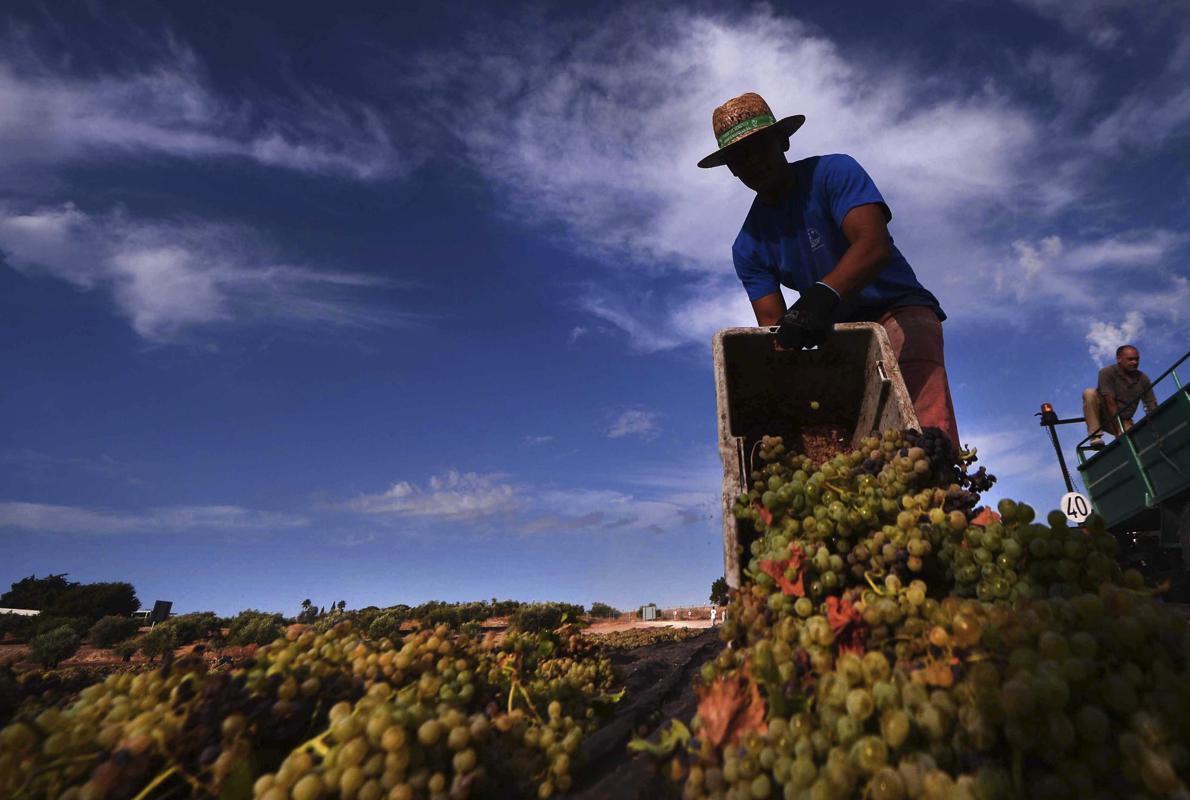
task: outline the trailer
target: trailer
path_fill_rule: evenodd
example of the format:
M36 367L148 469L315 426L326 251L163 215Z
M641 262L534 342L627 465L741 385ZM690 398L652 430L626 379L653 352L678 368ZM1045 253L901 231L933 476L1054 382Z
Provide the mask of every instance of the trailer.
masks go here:
M731 511L735 499L749 488L755 453L763 436L778 435L795 444L811 430L838 431L835 449L855 449L863 438L892 429L921 429L885 329L876 323L839 323L825 344L813 350L779 351L774 346L776 328L729 328L718 331L712 340L716 391L719 449L724 471L722 487L724 574L730 588L740 588L741 566L749 559L744 555L757 535L750 523L737 521Z
M1190 350L1153 382L1154 391L1159 394L1163 383L1174 391L1128 430L1122 430L1117 417L1116 424L1122 434L1101 449L1090 448L1090 434L1077 443L1078 470L1093 510L1103 518L1107 527L1122 542L1124 561L1136 561L1145 571L1167 573L1174 569L1184 574L1190 567L1190 387L1184 386L1177 371L1190 356ZM1075 493L1055 429L1059 425L1085 422L1083 417L1059 419L1047 402L1040 413L1042 427L1048 427L1071 498ZM1069 514L1073 509L1061 509Z
M1176 369L1190 356L1188 352L1154 382L1154 388L1168 377L1176 389L1151 412L1100 451L1091 450L1084 439L1076 448L1080 463L1078 469L1095 508L1113 532L1154 531L1162 547L1181 548L1184 561L1190 554L1190 387L1183 386Z

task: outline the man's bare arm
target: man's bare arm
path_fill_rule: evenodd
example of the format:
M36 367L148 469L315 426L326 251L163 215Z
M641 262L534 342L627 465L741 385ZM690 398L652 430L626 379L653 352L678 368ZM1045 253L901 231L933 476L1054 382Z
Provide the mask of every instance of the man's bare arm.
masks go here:
M873 281L886 265L893 252L887 229L884 210L881 204L872 203L858 206L849 211L842 222L842 230L850 245L831 272L821 280L844 298L857 293Z
M779 325L782 318L787 310L783 295L778 291L762 297L752 303L758 326L763 327L769 327Z
M1158 405L1153 391L1150 385L1142 399L1146 414L1146 415L1152 413Z

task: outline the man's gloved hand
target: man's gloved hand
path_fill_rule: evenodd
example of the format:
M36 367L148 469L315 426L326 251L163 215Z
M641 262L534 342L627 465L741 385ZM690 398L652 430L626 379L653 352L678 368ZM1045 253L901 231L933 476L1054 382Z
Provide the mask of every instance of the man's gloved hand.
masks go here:
M777 343L783 349L798 349L814 347L822 344L832 329L832 315L841 300L835 291L824 283L818 282L800 294L799 298L781 320L777 335Z

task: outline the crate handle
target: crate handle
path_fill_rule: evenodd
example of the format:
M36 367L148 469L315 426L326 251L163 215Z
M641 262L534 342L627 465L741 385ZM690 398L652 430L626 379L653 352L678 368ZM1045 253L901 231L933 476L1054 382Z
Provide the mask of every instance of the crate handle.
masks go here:
M886 371L882 360L877 360L875 363L877 374L881 382L879 393L874 413L872 419L872 432L878 431L880 422L891 385L891 381Z

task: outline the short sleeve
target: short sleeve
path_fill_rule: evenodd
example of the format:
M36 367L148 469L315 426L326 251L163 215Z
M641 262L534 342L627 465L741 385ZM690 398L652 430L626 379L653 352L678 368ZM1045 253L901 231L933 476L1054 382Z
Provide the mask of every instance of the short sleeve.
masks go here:
M844 153L823 157L823 185L829 205L830 212L836 224L841 227L844 219L849 211L858 206L874 203L882 205L886 222L891 221L891 211L870 176L854 158Z
M732 250L733 260L736 272L747 293L749 300L753 302L780 290L779 280L776 270L765 265L760 258L753 242L742 233L734 244Z

